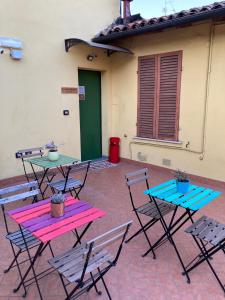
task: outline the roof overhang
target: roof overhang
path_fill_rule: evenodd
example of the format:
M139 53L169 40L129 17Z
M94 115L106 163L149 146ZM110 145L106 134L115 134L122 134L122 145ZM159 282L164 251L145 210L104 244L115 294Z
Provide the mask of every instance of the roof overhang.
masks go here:
M102 36L95 37L91 40L94 42L103 43L107 43L113 40L117 40L119 39L142 34L147 33L158 31L169 28L182 26L188 24L201 21L219 18L225 16L225 8L219 8L221 9L211 10L207 12L201 13L200 13L193 15L184 16L179 18L177 18L154 24L150 24L145 26L130 30L126 30L119 32L114 32L104 36Z
M99 48L107 51L107 55L109 56L115 52L121 52L123 53L134 54L128 49L116 46L106 44L102 44L90 41L86 41L81 39L75 38L71 38L69 39L65 39L65 48L66 52L68 52L70 48L79 44L84 44L90 47Z

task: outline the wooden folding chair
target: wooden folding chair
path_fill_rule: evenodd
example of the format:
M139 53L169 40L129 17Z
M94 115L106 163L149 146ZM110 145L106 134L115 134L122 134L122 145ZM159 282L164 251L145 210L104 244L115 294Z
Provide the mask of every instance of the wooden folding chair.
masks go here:
M58 192L60 192L65 193L70 191L71 195L73 190L75 194L75 197L79 199L79 195L81 191L84 187L86 182L87 177L91 162L90 160L70 165L65 167L66 169L65 174L65 178L55 181L48 183L49 186ZM82 178L81 179L75 178L70 175L74 173L80 173Z
M86 292L88 292L94 287L97 293L101 296L101 291L98 290L97 283L101 280L105 289L109 299L112 299L105 281L104 278L105 274L113 267L115 267L117 263L122 250L123 244L129 229L133 221L128 222L115 228L93 239L70 250L63 254L49 260L50 265L57 270L61 279L66 295L66 300L77 298ZM68 286L71 284L75 284L75 287L68 293ZM112 250L113 245L114 243L114 252L108 250L108 246Z
M148 181L149 177L149 170L146 168L130 173L125 175L126 183L128 187L132 208L135 213L141 228L129 238L126 242L127 243L140 234L143 233L151 249L152 247L150 240L147 234L147 230L153 226L156 222L160 221L164 230L165 230L165 226L161 220L161 217L158 210L159 208L162 216L163 216L169 213L175 209L174 205L163 202L159 200L155 200L157 201L158 209L153 200L149 197L149 201L143 205L139 206L136 206L133 193L131 187L138 186L136 185L143 184L144 189L149 189L149 185ZM151 218L146 224L143 224L142 219L141 221L140 215L144 215ZM152 248L153 258L156 258L154 250Z
M34 201L31 202L37 202L37 197L40 193L37 181L32 181L34 182L25 183L0 189L0 203L3 215L6 232L7 233L6 237L9 241L11 246L14 257L8 268L3 272L5 273L9 272L12 268L17 267L21 279L22 279L21 264L22 264L30 260L30 257L26 260L19 262L18 260L20 255L28 249L31 249L40 245L39 240L35 237L27 230L23 230L11 231L9 228L8 218L6 213L5 208L7 204L16 202L30 198ZM25 297L27 292L26 287L23 283L24 291L24 295Z

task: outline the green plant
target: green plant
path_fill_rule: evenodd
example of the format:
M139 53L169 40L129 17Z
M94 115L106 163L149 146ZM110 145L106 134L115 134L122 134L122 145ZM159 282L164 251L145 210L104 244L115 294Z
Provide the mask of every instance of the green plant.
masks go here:
M59 147L64 144L58 144L58 145L54 143L53 139L52 141L51 141L48 143L44 145L45 149L48 149L49 151L53 151L53 152L58 150L58 146Z
M65 199L65 195L61 193L57 194L53 194L55 195L51 196L50 200L51 198L51 203L56 204L64 203Z
M52 141L46 144L45 145L45 149L48 149L50 151L57 151L58 147L57 146L54 142L55 141Z
M177 181L181 182L185 182L189 181L188 175L184 172L178 169L177 171L176 169L174 176Z

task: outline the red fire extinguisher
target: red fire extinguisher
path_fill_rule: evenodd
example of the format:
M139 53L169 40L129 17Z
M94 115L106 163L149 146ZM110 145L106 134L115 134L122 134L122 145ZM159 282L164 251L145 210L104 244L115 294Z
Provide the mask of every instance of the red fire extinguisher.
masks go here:
M119 163L120 159L119 155L120 145L119 147L120 139L121 138L116 137L112 137L110 138L109 151L109 162L114 163Z

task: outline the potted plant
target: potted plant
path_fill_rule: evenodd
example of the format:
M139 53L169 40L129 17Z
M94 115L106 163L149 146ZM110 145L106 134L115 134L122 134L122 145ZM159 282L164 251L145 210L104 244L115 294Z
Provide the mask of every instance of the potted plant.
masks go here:
M59 146L55 144L54 141L52 141L48 143L45 146L46 149L48 149L48 159L51 161L55 161L59 159L58 147Z
M61 193L57 194L55 194L50 198L51 200L51 213L52 217L60 217L64 215L64 209L65 195Z
M180 193L184 194L188 191L190 186L190 182L188 177L186 173L179 170L178 169L175 173L176 182L177 190Z

